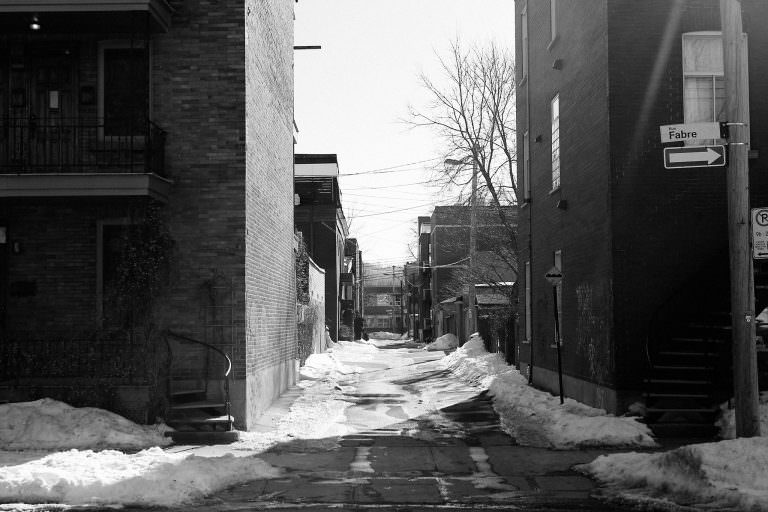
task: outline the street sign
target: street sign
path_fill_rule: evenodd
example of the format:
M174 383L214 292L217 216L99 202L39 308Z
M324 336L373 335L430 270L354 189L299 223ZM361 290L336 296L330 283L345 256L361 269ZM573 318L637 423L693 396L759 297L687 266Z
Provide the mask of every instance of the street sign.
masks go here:
M753 259L768 259L768 208L751 208L752 232L752 237Z
M561 282L563 277L562 272L557 266L553 266L545 275L545 277L549 283L553 286L558 286Z
M705 122L703 123L695 123L664 125L660 126L661 142L663 143L691 141L705 139L722 139L720 122Z
M721 167L726 165L726 150L724 145L712 145L710 146L698 146L670 147L664 148L664 165L666 169L701 167Z

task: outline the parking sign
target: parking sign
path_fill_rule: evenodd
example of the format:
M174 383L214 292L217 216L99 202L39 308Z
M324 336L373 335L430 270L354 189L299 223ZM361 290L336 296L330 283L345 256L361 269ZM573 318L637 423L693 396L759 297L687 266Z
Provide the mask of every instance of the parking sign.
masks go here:
M768 259L768 208L752 208L751 212L753 259Z

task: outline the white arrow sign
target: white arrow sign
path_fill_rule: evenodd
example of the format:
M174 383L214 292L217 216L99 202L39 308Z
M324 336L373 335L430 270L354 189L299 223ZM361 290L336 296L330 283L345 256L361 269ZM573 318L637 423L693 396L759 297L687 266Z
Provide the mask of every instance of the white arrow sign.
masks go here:
M721 145L715 145L713 146L694 146L672 147L664 148L664 165L666 169L697 167L720 167L726 164L725 158L726 152L725 147Z
M706 146L702 151L694 151L682 153L671 153L669 159L671 163L675 163L706 162L709 166L722 156L721 154Z

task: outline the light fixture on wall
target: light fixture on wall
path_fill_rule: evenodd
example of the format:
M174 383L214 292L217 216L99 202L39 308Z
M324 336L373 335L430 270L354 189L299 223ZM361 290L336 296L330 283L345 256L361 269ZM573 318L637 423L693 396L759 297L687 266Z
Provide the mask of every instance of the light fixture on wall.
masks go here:
M34 31L37 31L41 29L41 24L40 26L39 18L37 14L36 14L34 15L33 15L30 23L29 28Z

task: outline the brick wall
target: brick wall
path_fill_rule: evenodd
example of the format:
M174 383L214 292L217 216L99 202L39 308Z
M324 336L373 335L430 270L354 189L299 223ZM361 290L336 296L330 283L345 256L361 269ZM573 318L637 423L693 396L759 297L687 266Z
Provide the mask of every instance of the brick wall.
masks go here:
M245 182L246 240L245 278L247 362L249 402L248 423L256 418L267 404L291 383L290 371L296 356L296 301L293 245L294 241L293 200L293 3L280 0L257 1L249 0L245 2L246 18L245 62L246 74L246 178Z
M658 310L673 307L667 303L674 294L681 292L680 302L698 301L703 310L705 300L723 298L723 307L727 309L728 283L726 181L725 168L664 170L658 126L683 122L682 33L697 31L718 31L720 27L719 4L702 0L692 0L678 4L656 0L637 5L620 2L610 3L611 135L612 157L615 314L619 386L638 389L643 369L637 362L643 355L650 324ZM752 89L751 106L753 149L758 149L768 133L764 114L768 105L760 92L760 81L768 71L765 31L754 21L768 18L768 6L764 2L745 1L744 29L748 33ZM753 205L765 204L766 180L764 170L767 162L764 155L751 161ZM707 280L707 296L701 296L699 285ZM669 31L669 46L663 46L665 31ZM629 62L633 73L625 73Z
M543 276L554 264L553 251L562 250L564 279L562 285L563 369L571 376L598 384L609 384L613 378L611 323L610 203L608 146L609 126L607 121L608 91L606 28L606 3L600 0L588 0L580 2L558 2L558 37L550 43L549 2L528 2L529 62L527 78L519 77L521 84L518 100L518 152L524 154L522 133L529 130L532 201L520 208L518 237L522 263L531 260L533 365L555 371L557 362L554 347L554 318L552 288ZM558 92L560 97L560 139L561 187L552 190L550 101ZM520 273L520 318L525 318L524 276ZM521 361L526 365L530 360L530 344L520 349ZM520 15L524 2L518 2L517 31L519 35ZM524 322L520 322L519 339L525 339Z

